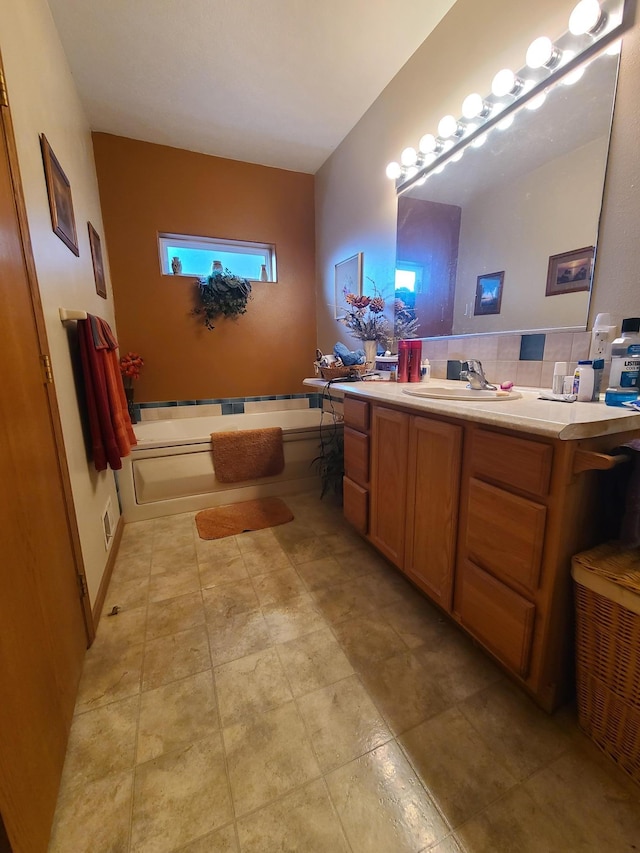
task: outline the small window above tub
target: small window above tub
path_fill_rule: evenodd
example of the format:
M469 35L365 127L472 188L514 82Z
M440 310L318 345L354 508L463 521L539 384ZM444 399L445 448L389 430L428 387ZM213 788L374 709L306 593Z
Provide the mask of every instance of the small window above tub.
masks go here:
M214 261L219 261L224 269L230 270L233 274L254 281L277 282L275 245L271 244L174 234L161 234L159 236L159 249L162 274L203 277L210 274Z

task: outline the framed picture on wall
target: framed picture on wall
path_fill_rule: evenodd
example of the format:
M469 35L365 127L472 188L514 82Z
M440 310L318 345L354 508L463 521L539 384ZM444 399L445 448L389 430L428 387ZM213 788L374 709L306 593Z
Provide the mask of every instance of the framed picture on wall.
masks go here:
M89 240L91 251L94 275L96 291L98 295L105 299L107 298L107 294L100 237L95 229L89 221L88 226Z
M75 255L79 257L79 253L70 183L44 134L40 134L40 138L44 169L53 231Z
M504 271L481 275L477 277L477 285L474 311L474 315L492 315L500 313L504 276Z
M362 289L363 253L358 253L335 265L334 292L335 318L343 316L345 304L344 293L349 292L361 295Z
M594 258L594 246L589 246L581 249L550 256L549 261L545 296L555 295L590 290Z

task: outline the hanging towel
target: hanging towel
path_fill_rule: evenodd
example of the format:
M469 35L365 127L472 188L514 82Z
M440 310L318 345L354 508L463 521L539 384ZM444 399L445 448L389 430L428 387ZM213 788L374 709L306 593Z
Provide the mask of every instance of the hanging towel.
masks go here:
M244 430L229 432L219 432L211 434L214 471L216 479L222 483L232 483L279 475L284 470L284 460L282 430L279 426L265 429Z

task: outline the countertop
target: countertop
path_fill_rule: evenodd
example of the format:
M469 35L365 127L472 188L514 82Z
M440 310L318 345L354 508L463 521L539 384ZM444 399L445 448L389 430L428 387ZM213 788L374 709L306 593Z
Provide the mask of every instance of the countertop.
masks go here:
M331 393L341 396L345 393L364 400L392 404L424 414L433 413L507 429L567 440L583 439L635 430L640 431L640 414L621 407L606 406L603 401L586 403L580 402L569 403L539 400L539 389L516 387L523 397L516 399L501 399L494 401L459 401L419 398L403 393L403 388L416 389L422 387L417 383L402 383L366 380L355 382L331 382ZM450 380L430 379L430 387L459 388L462 383ZM304 379L303 384L321 390L327 388L327 381L317 378Z

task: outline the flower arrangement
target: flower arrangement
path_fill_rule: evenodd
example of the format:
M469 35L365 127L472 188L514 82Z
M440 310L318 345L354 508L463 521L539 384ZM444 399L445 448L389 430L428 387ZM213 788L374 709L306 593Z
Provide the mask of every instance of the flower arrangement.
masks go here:
M121 357L119 364L123 380L124 387L129 389L133 387L133 380L139 380L141 371L144 364L142 357L136 353L128 352L125 356Z
M211 330L215 327L213 321L221 316L233 319L246 312L246 307L251 295L251 285L249 280L236 275L227 269L222 270L221 266L215 265L210 276L197 280L199 305L195 308L193 313L197 315L203 315L206 328Z
M345 316L338 318L338 322L345 326L352 337L364 341L368 340L380 343L386 347L391 337L390 323L384 315L385 303L383 298L379 295L374 281L368 277L373 286L373 296L360 295L344 290L344 297L347 304Z
M407 306L401 299L396 299L394 307L394 338L399 340L418 337L418 332L419 324L414 311Z

